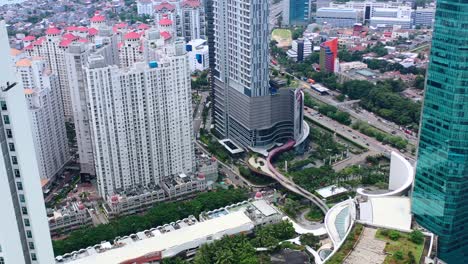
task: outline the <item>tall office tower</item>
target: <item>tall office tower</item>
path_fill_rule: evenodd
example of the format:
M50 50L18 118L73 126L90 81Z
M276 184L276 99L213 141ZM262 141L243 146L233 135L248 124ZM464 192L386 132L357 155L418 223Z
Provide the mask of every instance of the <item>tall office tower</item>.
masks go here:
M334 66L337 64L338 50L338 40L339 39L335 38L333 39L325 42L320 45L320 61L319 59L320 67L320 71L325 72L333 73L338 68Z
M288 25L307 25L310 20L312 8L312 0L284 0L283 5L284 3L283 14L283 24Z
M456 0L438 0L437 5L429 67L428 68L425 95L420 128L420 138L415 180L412 209L416 220L419 224L438 235L438 254L442 260L451 264L468 263L468 113L468 26L468 2Z
M31 57L38 56L44 58L51 69L58 77L58 81L60 89L65 118L68 120L72 120L73 116L71 103L70 92L69 90L64 58L64 53L68 45L71 41L62 38L62 30L55 27L51 27L46 30L46 36L40 38L29 46L25 47L25 49Z
M275 90L269 86L268 51L269 40L268 17L269 10L268 1L254 0L214 0L215 50L214 88L215 102L215 130L219 136L230 139L245 147L260 148L265 149L277 142L282 142L292 139L298 140L302 135L302 107L298 109L298 105L302 105L302 92L286 89Z
M35 147L39 169L41 179L51 179L61 171L70 158L63 111L60 94L60 89L57 76L46 66L46 62L42 59L34 58L35 59L25 58L16 61L16 67L18 75L22 82L32 120L31 124L34 138Z
M17 81L13 64L9 57L8 35L3 20L0 24L0 55L2 59L0 63L0 101L2 118L0 120L0 206L2 213L0 220L0 263L31 264L38 263L49 264L55 262L52 247L40 181L40 172L36 155L31 123L28 107L21 82Z
M172 44L166 44L152 49L154 61L134 63L131 67L123 68L105 63L103 56L90 56L85 70L87 83L92 135L94 146L95 163L99 191L103 198L122 191L130 192L155 187L163 180L182 173L192 173L195 166L191 110L190 77L188 59L185 52L184 40L179 40Z

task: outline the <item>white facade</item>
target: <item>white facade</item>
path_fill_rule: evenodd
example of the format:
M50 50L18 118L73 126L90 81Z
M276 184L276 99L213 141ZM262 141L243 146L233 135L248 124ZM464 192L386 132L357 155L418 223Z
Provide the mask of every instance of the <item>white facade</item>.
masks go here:
M2 157L0 161L0 207L2 211L2 217L0 217L0 262L5 263L21 264L26 263L38 264L36 263L47 264L54 263L54 258L41 187L39 166L36 155L31 123L28 107L21 82L16 79L14 67L10 59L8 39L4 21L0 23L0 54L2 58L0 65L0 95L2 120L0 122L0 153ZM14 147L14 152L9 149L12 143Z
M198 71L203 71L209 68L209 49L206 40L201 39L197 39L191 41L187 43L187 47L189 60L190 70L191 72Z
M417 26L428 26L432 27L434 22L435 16L435 8L417 8L414 12L414 25Z
M71 120L73 117L70 92L68 85L67 74L65 65L64 54L67 47L65 46L61 36L61 30L54 28L49 28L46 32L46 36L42 37L28 47L25 48L30 56L34 57L35 56L43 57L54 74L55 73L58 77L58 81L61 93L64 115L67 120Z
M47 66L45 61L41 59L34 59L24 58L16 62L16 66L18 77L22 82L30 113L32 120L32 129L41 179L51 179L63 168L70 158L62 103L61 105L60 89L57 76L51 72Z
M316 17L316 23L320 25L329 25L335 27L351 27L358 22L358 11L354 9L338 8L321 8L317 10Z
M102 56L90 56L88 66L85 70L88 89L89 107L96 169L99 191L103 197L125 190L129 190L157 185L165 178L184 173L192 173L195 166L191 110L190 75L188 62L183 42L176 42L176 44L163 46L156 54L157 61L139 62L128 68L120 68L114 65L106 64Z
M370 26L378 28L379 27L386 27L401 26L401 28L406 29L411 28L412 20L412 11L411 7L404 6L400 6L396 8L374 8L372 11L370 21Z
M304 59L312 54L313 45L309 39L305 39L299 38L301 39L293 40L291 48L287 53L288 57L296 61L303 61Z
M153 15L153 2L150 0L140 0L138 1L137 2L137 11L138 15L149 15L149 16Z

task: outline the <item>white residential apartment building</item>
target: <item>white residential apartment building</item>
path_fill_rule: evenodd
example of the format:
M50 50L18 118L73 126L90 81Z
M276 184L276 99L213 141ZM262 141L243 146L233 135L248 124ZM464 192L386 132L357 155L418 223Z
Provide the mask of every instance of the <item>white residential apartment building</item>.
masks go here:
M58 76L58 81L60 89L64 113L66 120L72 120L73 116L70 93L67 77L68 77L66 70L64 56L68 41L64 41L62 38L62 32L59 28L51 27L46 30L46 35L40 38L25 48L25 49L31 57L38 56L44 58L52 71L54 73Z
M0 127L0 207L2 211L2 217L0 217L0 263L29 264L46 264L55 263L40 181L40 174L39 165L36 155L32 125L22 84L16 77L13 61L9 54L8 36L3 20L0 24L0 55L2 59L0 63L0 110L1 114Z
M39 58L24 58L16 61L16 68L18 77L22 82L29 110L32 120L32 129L41 179L53 179L54 176L61 171L70 158L62 104L61 103L60 90L57 75L52 73L44 60Z
M182 173L189 174L194 171L195 165L191 111L190 76L188 61L183 40L178 40L174 43L159 45L156 41L149 51L154 60L146 62L136 62L131 67L123 68L106 63L104 57L100 55L90 56L85 70L89 105L89 113L94 149L95 165L100 195L106 197L118 193L157 186L165 179Z
M177 36L182 37L187 41L200 38L205 39L205 16L204 7L201 0L156 0L152 1L148 0L139 0L137 3L137 10L139 15L149 15L154 16L155 22L157 25L160 20L167 18L173 21L176 30Z

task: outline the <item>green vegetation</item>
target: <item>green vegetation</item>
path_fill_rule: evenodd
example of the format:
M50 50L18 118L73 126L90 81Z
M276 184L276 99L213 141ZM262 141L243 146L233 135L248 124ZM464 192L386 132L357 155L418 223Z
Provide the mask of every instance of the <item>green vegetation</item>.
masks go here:
M227 150L209 133L204 129L200 129L199 134L200 132L200 141L205 144L209 152L215 156L220 160L224 162L225 162L229 161L230 157L230 156Z
M245 190L241 189L232 189L228 190L221 190L213 192L202 193L192 200L187 201L167 202L156 205L143 215L137 215L122 217L112 221L108 224L85 228L72 232L68 238L61 240L53 241L54 251L55 255L60 255L100 243L102 241L112 241L115 237L127 235L155 227L187 217L190 215L198 216L201 212L215 209L247 199L247 194Z
M305 30L305 27L300 26L298 27L297 27L293 29L292 30L292 39L295 40L302 37Z
M261 175L251 171L250 169L243 166L238 166L239 172L242 176L250 182L257 185L266 185L270 184L274 182L274 180L266 176Z
M399 136L394 136L381 131L361 121L358 121L352 125L352 129L358 130L362 133L366 135L374 138L383 143L388 144L399 149L404 149L408 146L408 141L405 139Z
M338 52L338 57L341 63L342 62L361 61L363 57L364 52L358 52L360 51L353 52L349 52L345 47L344 49L340 49Z
M208 70L205 71L201 72L200 72L194 75L191 81L191 88L195 90L208 90L210 89L209 85L208 74Z
M302 245L307 245L311 247L316 250L321 246L320 240L319 237L316 236L311 233L307 233L300 236L300 241Z
M361 224L355 223L350 233L343 244L340 248L326 263L329 264L339 264L343 263L344 258L350 253L353 248L363 230L363 226Z
M420 68L413 66L408 67L406 68L402 65L399 63L392 63L384 60L372 59L371 59L363 61L368 65L369 68L374 70L378 70L382 73L392 71L398 71L402 74L408 74L425 75L425 68Z
M419 263L420 258L421 258L424 246L424 238L420 231L413 231L412 233L408 234L393 230L379 229L376 234L376 238L382 240L386 242L385 252L388 254L384 262L386 264L414 264ZM412 238L416 238L417 243L412 240Z
M278 223L259 227L255 229L255 237L251 240L253 247L265 247L272 248L278 245L278 243L284 240L290 239L294 237L295 233L294 227L291 222L287 221L283 221Z
M221 263L230 264L255 264L260 263L256 255L256 251L246 236L240 235L235 236L230 237L226 236L219 240L201 246L196 255L193 262L195 264Z
M324 219L324 215L322 211L316 207L312 207L309 211L305 216L306 219L310 221L316 222L320 222Z
M272 32L272 39L276 40L277 41L283 39L290 39L292 38L292 34L290 30L288 29L274 29Z
M413 85L416 89L423 90L425 85L425 80L424 76L420 75L417 75L416 77Z
M221 239L201 246L194 259L195 264L221 263L226 264L257 264L269 263L269 257L264 254L257 254L254 247L269 247L273 250L288 247L298 247L296 246L285 243L278 245L281 241L292 238L295 234L293 226L290 222L283 221L279 223L256 228L254 238L250 239L244 235L226 236Z
M283 210L286 214L292 218L296 218L296 215L299 213L301 206L299 202L290 198L286 198L283 206Z
M330 105L321 105L318 110L321 114L325 115L330 118L337 121L338 122L345 125L350 125L352 121L351 120L350 115L349 113L338 110L339 109L335 107Z
M71 180L71 181L67 186L60 189L60 193L47 203L46 202L46 207L49 208L54 208L57 204L61 203L74 188L77 183L79 182L80 178L78 175L75 175Z

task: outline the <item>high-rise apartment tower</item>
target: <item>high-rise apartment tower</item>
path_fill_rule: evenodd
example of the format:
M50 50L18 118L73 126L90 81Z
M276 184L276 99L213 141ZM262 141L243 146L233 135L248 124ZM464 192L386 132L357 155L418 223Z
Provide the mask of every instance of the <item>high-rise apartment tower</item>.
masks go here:
M3 20L0 24L0 55L2 59L0 63L0 110L1 114L0 127L0 206L2 213L0 220L0 263L31 264L48 264L55 263L40 181L40 172L35 149L30 115L22 84L16 77L12 59L10 59L8 37Z
M303 100L302 92L289 89L275 90L269 86L269 54L268 50L269 40L269 33L268 22L269 6L268 1L256 0L213 0L215 55L215 69L211 69L214 76L214 95L215 99L214 108L215 129L218 136L229 139L245 147L266 149L275 143L284 142L290 139L298 140L302 135L303 131L302 108Z

